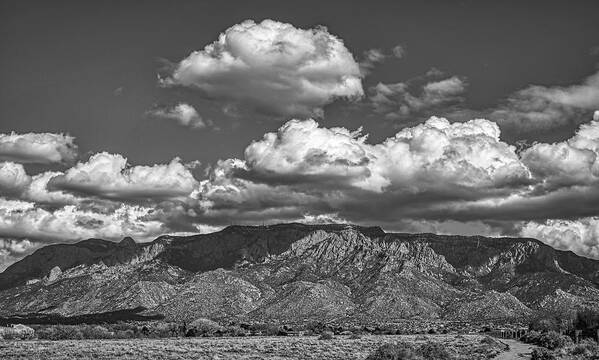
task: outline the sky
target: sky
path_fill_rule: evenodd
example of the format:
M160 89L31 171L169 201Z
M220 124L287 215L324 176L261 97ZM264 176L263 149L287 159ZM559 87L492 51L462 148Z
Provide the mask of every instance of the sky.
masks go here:
M306 1L295 3L276 1L4 1L0 2L0 244L0 271L45 244L73 242L92 237L118 240L126 236L148 242L163 234L184 234L215 231L230 224L256 224L298 221L309 223L338 222L380 226L388 231L535 237L550 245L588 257L599 257L599 1L373 1L357 4L341 1Z

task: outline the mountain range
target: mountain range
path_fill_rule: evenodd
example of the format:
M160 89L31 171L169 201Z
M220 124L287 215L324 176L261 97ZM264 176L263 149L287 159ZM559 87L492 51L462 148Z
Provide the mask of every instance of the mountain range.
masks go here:
M191 321L198 318L255 322L294 323L310 321L351 321L361 323L391 322L412 319L443 321L515 321L529 318L539 312L561 312L584 308L599 308L599 261L554 249L535 239L423 234L387 233L380 228L338 224L310 225L293 223L265 226L230 226L219 232L189 236L162 236L151 242L139 243L128 237L117 243L99 239L91 239L72 244L50 245L39 249L0 273L0 317L76 317L127 311L161 317L168 321Z

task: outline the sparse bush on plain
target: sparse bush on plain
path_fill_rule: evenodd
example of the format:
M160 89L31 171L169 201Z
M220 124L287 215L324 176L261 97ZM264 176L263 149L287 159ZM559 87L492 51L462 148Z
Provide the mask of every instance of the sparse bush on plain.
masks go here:
M549 331L541 334L538 340L537 345L544 347L548 349L552 350L565 347L572 344L572 341L570 337L558 333L553 331Z
M321 333L321 335L317 338L320 340L331 340L335 337L334 336L333 332L329 331L325 331Z
M557 358L552 351L546 348L534 348L531 354L531 360L556 360Z
M361 334L357 332L353 332L350 336L349 339L361 339L362 337L362 335Z
M418 354L412 345L408 343L400 342L393 344L386 344L381 346L373 353L366 358L366 360L423 360L424 358Z
M579 343L573 346L570 352L573 355L587 359L599 359L599 345L596 341L589 339L584 339Z
M445 345L437 342L426 342L417 348L417 353L421 355L424 359L429 360L445 360L454 359L453 354L447 349Z
M64 340L71 339L71 340L84 339L83 334L81 330L81 326L71 325L56 325L42 328L36 331L36 334L39 339L50 340Z
M386 344L380 347L372 354L366 360L448 360L455 359L455 357L444 344L436 342L427 341L427 342L418 346L404 342L400 342L393 344Z
M205 318L198 318L189 324L186 336L212 336L218 332L224 332L225 328L220 325L216 322Z

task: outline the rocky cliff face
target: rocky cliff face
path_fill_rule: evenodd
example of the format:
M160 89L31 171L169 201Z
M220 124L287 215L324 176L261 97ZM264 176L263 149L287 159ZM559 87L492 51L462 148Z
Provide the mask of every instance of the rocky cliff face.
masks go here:
M533 239L444 236L429 234L387 234L380 229L341 225L319 225L284 224L264 227L233 226L216 233L183 237L161 237L150 243L138 244L129 238L117 243L93 239L70 245L54 245L43 248L0 273L0 317L21 314L53 314L71 316L141 308L164 315L169 320L193 320L197 318L230 319L249 321L298 322L316 320L342 321L347 319L365 323L386 322L404 319L464 320L469 321L522 319L539 310L558 311L580 307L599 307L599 261L583 258L569 252L557 251Z

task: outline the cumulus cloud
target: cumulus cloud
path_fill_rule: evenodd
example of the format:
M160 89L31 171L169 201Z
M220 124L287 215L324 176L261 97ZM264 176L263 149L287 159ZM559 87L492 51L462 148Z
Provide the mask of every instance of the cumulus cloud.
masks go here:
M411 79L405 82L391 83L379 83L369 89L369 100L376 113L383 114L387 119L396 120L418 120L428 116L435 111L445 111L452 106L458 104L463 101L463 96L467 87L466 81L459 76L442 77L442 73L437 70L433 69L424 76Z
M0 194L11 195L20 194L29 184L31 180L29 176L26 173L23 165L10 162L0 162Z
M74 137L62 134L44 133L35 133L17 134L13 132L9 134L0 134L0 160L22 163L38 163L43 164L72 162L77 155L77 147L74 143Z
M352 132L344 128L322 128L313 120L293 120L282 126L277 133L267 133L263 140L252 143L245 151L245 157L252 173L264 179L274 175L280 178L331 181L337 186L345 183L354 187L379 192L390 190L414 191L414 183L421 187L456 186L500 187L504 184L528 178L528 172L520 163L512 147L498 140L500 132L496 124L480 119L467 122L450 124L446 119L433 117L423 124L402 130L380 144L372 145L366 143L366 136L361 136L360 130Z
M524 224L521 231L521 235L525 237L531 237L539 239L558 249L568 250L591 257L599 259L599 218L595 217L588 217L576 220L571 220L551 219L541 222L528 222Z
M545 187L558 188L569 186L591 185L595 186L599 184L599 121L594 121L581 125L573 137L565 141L552 144L538 143L522 152L522 160L537 177L542 180Z
M202 118L193 106L185 103L180 103L171 107L157 107L152 109L147 112L147 115L154 118L162 119L171 121L175 121L180 125L194 129L202 129L207 127L207 123Z
M52 188L113 199L129 200L136 199L142 200L147 199L153 200L186 196L192 192L197 183L189 167L182 163L179 158L175 158L168 164L158 164L150 166L129 166L126 158L121 155L103 152L91 156L87 162L81 162L65 171L63 175L56 176L49 180L49 184Z
M559 126L567 124L583 122L588 119L599 106L599 72L588 77L580 84L568 86L547 86L533 85L511 94L503 105L489 111L489 118L503 125L516 127L521 129L530 130Z
M176 65L171 74L160 81L163 86L182 86L197 89L207 97L242 106L246 106L263 113L287 116L322 116L324 106L339 98L355 98L363 95L359 65L341 40L322 27L305 30L296 28L292 25L271 20L265 20L260 23L248 20L226 29L216 41L193 53Z

